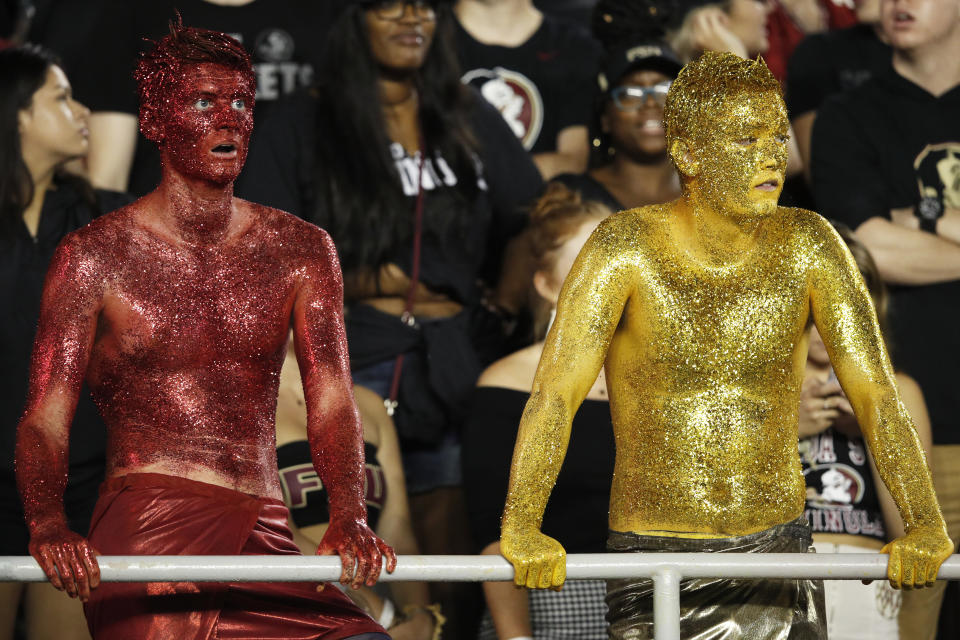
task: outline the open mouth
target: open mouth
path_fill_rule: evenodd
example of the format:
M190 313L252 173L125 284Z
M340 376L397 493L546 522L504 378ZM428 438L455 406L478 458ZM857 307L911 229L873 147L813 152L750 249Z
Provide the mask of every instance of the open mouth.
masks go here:
M894 25L899 27L902 26L909 26L914 20L913 16L907 12L903 11L897 11L894 16Z
M211 151L214 155L225 158L232 158L236 156L237 152L237 148L235 144L231 143L221 143L212 148Z
M775 179L771 179L761 183L755 186L756 189L767 192L771 192L776 191L779 185L779 181Z
M663 131L663 125L662 120L656 119L649 119L642 122L641 127L642 130L650 132L656 132L658 133Z

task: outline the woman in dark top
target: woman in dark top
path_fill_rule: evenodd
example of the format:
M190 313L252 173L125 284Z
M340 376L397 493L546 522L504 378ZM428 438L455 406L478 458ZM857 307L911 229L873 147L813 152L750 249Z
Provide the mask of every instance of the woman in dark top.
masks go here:
M327 493L313 466L306 432L307 422L303 386L291 341L280 376L276 422L277 460L284 500L290 511L290 525L296 542L304 555L314 555L329 524ZM362 421L365 450L365 489L368 520L371 527L400 554L418 554L419 550L413 534L396 433L393 423L386 413L381 397L365 387L355 386L354 391ZM431 609L426 584L421 582L397 582L391 584L388 598L368 587L345 591L351 598L386 629L394 640L431 640L442 625Z
M66 234L90 222L95 216L126 204L130 200L121 194L93 190L84 180L59 171L66 162L86 155L88 110L72 98L69 82L51 54L33 46L0 50L0 281L0 433L3 462L0 473L0 555L27 555L29 537L13 473L15 427L23 410L26 397L30 353L35 333L44 277L55 247ZM105 430L88 393L82 393L70 435L70 480L66 492L66 517L72 529L86 532L104 470ZM23 598L29 637L89 638L80 603L56 592L49 584L7 584L0 584L0 638L11 638L19 600Z
M552 185L530 214L529 240L537 267L532 282L537 342L494 363L480 377L464 432L463 463L467 507L474 536L485 554L499 554L499 526L507 491L510 465L521 415L528 399L560 288L581 247L599 222L611 211L597 202L581 200L580 196L560 185ZM601 553L605 551L610 485L613 472L615 447L604 375L602 371L573 420L570 447L543 519L543 530L562 542L569 553ZM570 581L561 592L517 589L510 583L484 583L484 591L491 616L483 620L480 638L606 639L604 581Z
M479 279L495 277L497 248L526 223L520 206L536 197L542 186L538 171L495 109L461 84L451 43L451 15L447 4L424 0L359 1L348 3L328 35L325 59L314 89L263 124L237 193L249 199L290 210L331 232L343 266L347 312L346 323L354 381L389 399L396 386L396 420L418 540L426 553L462 553L467 532L462 514L457 527L453 512L461 511L458 427L482 363L496 353L498 326L483 312ZM422 233L414 232L422 206Z
M652 19L647 3L619 0L605 0L598 4L594 16L594 35L604 44L605 54L599 81L601 93L598 97L592 126L593 150L590 170L584 174L564 174L554 179L582 193L583 198L601 202L615 211L673 200L680 196L680 186L676 171L668 156L663 125L663 106L667 90L682 66L678 58L661 40L663 26Z

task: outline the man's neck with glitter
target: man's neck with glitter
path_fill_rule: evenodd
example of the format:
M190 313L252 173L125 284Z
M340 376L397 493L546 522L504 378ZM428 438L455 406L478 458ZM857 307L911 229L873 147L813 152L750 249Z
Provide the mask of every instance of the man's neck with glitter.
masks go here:
M233 212L233 181L223 184L185 176L165 163L161 184L158 188L158 193L162 195L161 201L167 202L164 208L164 222L184 240L194 244L211 244L221 242L227 235Z

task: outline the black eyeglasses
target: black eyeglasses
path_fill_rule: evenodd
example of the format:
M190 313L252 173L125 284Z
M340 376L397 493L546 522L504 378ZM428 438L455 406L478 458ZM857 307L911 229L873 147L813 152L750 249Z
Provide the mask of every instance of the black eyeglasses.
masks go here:
M672 82L664 81L648 87L627 85L614 88L610 93L615 105L619 110L627 112L638 111L646 105L648 97L652 97L658 106L663 107L665 103L666 97Z
M423 20L431 21L436 19L436 5L435 1L425 0L380 0L370 3L370 9L376 17L385 20L399 20L403 18L406 12L408 6L412 8L414 16Z

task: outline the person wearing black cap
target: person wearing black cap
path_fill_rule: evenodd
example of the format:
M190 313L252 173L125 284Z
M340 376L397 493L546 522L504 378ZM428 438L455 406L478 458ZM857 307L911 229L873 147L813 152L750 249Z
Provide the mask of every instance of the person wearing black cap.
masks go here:
M663 123L663 105L667 91L682 66L679 60L669 47L653 39L636 39L609 51L598 79L601 96L598 100L594 120L594 167L585 174L566 174L559 176L556 180L581 193L584 199L602 202L615 211L672 200L680 196L680 184L667 152Z

